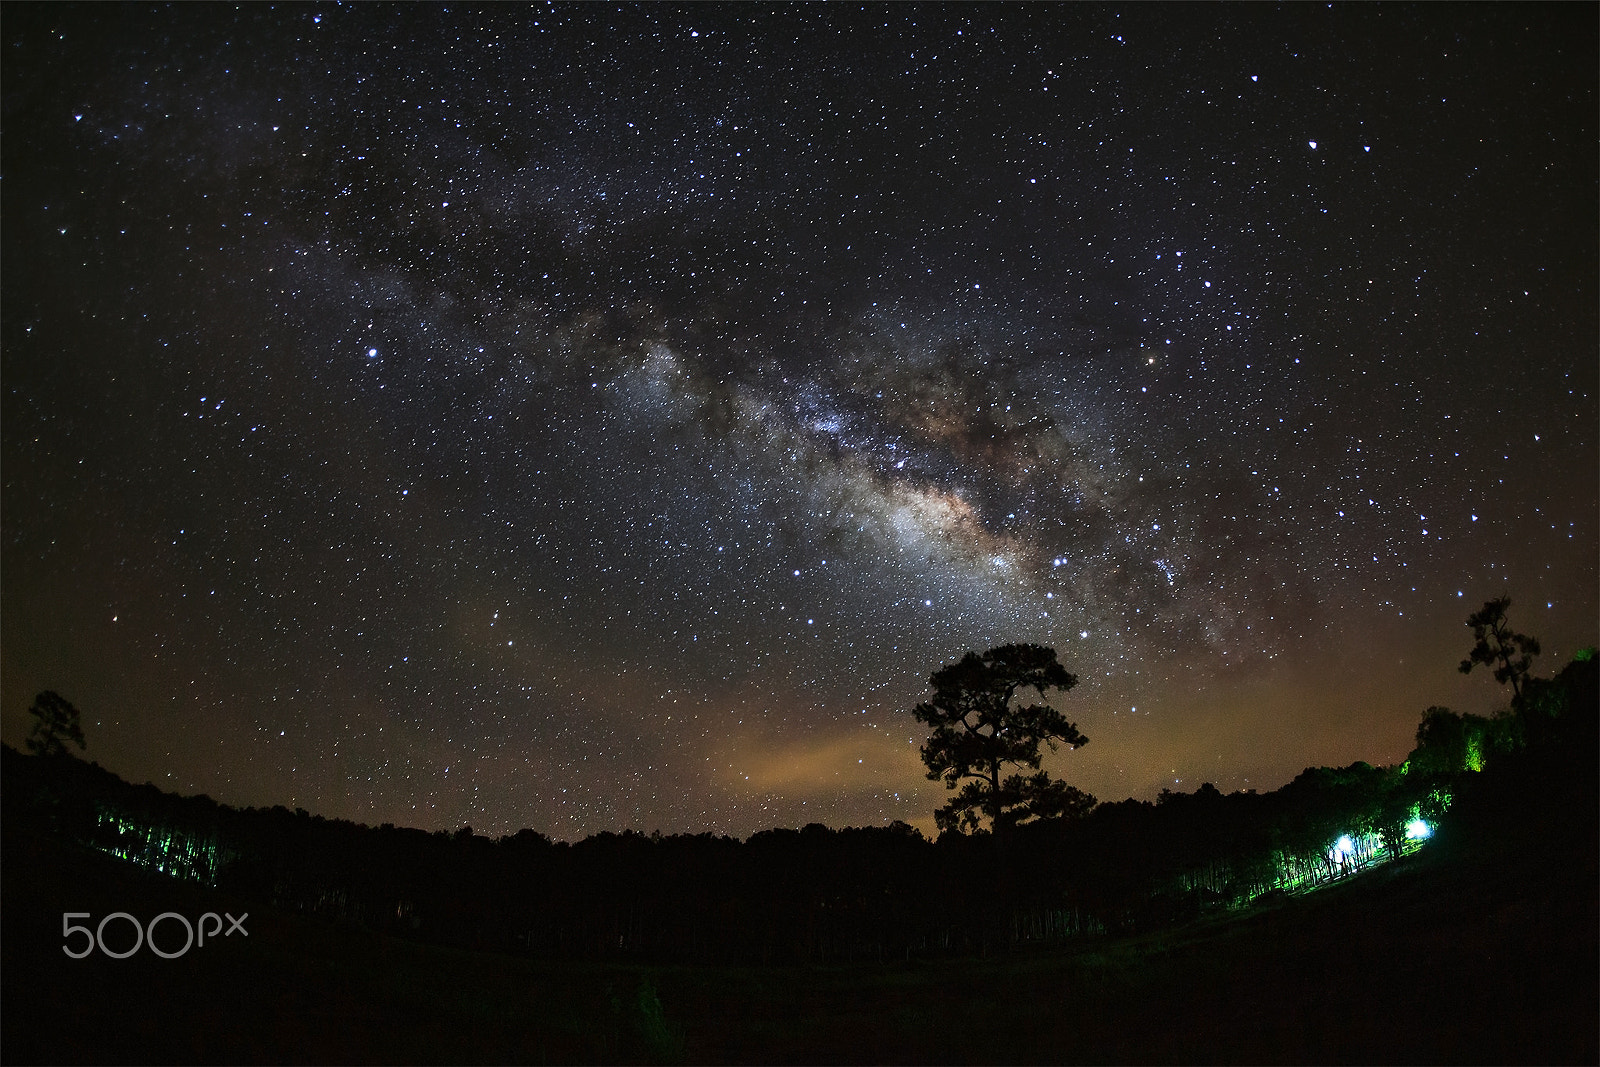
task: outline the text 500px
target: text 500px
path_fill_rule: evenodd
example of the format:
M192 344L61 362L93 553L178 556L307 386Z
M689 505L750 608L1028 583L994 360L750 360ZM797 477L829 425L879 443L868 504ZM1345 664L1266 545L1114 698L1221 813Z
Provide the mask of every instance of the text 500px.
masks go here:
M207 941L236 934L249 936L243 924L249 913L236 917L224 912L228 925L224 930L223 917L213 912L203 913L196 924L177 912L162 912L144 925L126 911L106 914L92 931L88 926L75 924L74 919L90 919L90 912L63 912L63 938L68 940L81 933L85 939L80 950L75 950L71 943L62 944L63 952L71 958L80 959L90 955L98 947L101 953L115 959L128 958L144 947L162 958L173 959L183 956L193 947L204 947ZM114 920L121 920L133 930L132 946L123 949L108 946L105 939L106 928ZM183 930L181 947L164 949L156 943L157 929L165 921L167 925L162 934L163 942L175 943L178 936L174 926L180 926ZM113 925L114 941L118 946L126 943L126 934Z

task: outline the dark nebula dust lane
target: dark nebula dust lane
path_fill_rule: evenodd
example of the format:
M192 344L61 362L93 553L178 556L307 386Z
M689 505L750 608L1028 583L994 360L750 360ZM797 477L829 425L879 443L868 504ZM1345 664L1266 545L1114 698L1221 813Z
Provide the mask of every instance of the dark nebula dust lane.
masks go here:
M1546 673L1594 639L1597 612L1595 10L1581 7L1385 8L542 6L22 7L8 9L3 36L3 627L0 701L6 742L20 745L33 693L51 687L82 708L92 757L126 777L239 804L284 804L360 821L578 837L609 828L747 834L775 825L930 822L943 790L923 777L910 710L943 663L1012 640L1051 644L1081 684L1057 703L1094 742L1051 766L1102 800L1196 786L1273 789L1306 765L1400 760L1427 705L1486 712L1506 700L1489 681L1458 675L1467 615L1489 597L1512 596L1514 622L1544 640Z

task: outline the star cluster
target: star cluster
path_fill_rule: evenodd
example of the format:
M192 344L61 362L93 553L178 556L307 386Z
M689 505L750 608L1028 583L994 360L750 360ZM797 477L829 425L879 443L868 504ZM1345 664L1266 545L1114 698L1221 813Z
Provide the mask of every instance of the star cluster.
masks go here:
M1426 705L1485 711L1503 696L1455 673L1470 610L1501 594L1554 662L1595 639L1596 591L1595 11L1588 8L759 7L587 5L16 8L4 33L4 734L18 744L32 693L54 687L83 708L93 757L128 777L241 804L283 804L362 821L576 837L610 828L746 833L801 822L926 824L942 790L922 778L911 708L940 664L1009 640L1051 644L1081 684L1057 702L1095 743L1051 765L1104 800L1196 785L1272 789L1307 764L1399 760Z

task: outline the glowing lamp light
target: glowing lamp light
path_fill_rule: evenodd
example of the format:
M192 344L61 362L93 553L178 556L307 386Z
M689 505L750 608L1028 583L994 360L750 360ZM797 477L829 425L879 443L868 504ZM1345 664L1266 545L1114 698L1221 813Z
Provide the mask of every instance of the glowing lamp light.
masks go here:
M1333 846L1330 855L1337 860L1355 854L1355 845L1348 834L1340 836Z
M1428 823L1420 819L1414 819L1407 824L1405 831L1405 837L1409 840L1423 840L1429 838L1433 832Z

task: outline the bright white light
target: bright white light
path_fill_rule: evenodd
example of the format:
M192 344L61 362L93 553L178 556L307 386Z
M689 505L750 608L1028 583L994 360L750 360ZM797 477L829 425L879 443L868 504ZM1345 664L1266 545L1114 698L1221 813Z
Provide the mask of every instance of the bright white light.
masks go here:
M1353 855L1355 851L1355 846L1349 835L1341 835L1335 843L1330 853L1330 858L1339 859Z
M1409 840L1422 840L1430 837L1433 831L1425 821L1420 819L1415 819L1408 823L1405 830L1405 837Z

